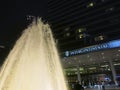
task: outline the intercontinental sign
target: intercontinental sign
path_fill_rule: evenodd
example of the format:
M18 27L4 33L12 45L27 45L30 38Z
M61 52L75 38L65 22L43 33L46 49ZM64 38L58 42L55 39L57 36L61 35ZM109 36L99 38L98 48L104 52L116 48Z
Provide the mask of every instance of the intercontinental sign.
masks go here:
M66 51L64 54L65 57L66 55L66 57L80 54L91 52L101 50L107 49L120 47L120 40L112 40L114 41L109 41L109 42L97 45L95 45L83 48L70 51Z

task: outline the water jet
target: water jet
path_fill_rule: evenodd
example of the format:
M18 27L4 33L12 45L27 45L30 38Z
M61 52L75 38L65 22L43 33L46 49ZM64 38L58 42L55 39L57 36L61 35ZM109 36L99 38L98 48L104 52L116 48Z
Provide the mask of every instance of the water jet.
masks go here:
M63 71L59 56L57 50L52 34L51 30L48 24L44 24L40 19L37 19L37 21L32 21L34 22L30 25L29 25L27 29L25 29L21 36L16 42L13 48L10 52L3 65L0 72L0 90L68 90L68 89L65 82L65 78L63 74Z

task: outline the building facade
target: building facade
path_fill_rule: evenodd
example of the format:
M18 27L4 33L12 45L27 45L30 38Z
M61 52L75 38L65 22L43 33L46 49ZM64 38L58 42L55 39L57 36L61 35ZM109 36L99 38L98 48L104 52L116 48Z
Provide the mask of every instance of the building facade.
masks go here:
M120 8L120 1L118 0L68 0L70 1L64 0L49 0L48 3L48 17L47 17L53 31L54 35L55 38L58 43L58 46L61 52L63 52L67 50L73 50L75 49L93 45L96 44L98 44L112 40L114 40L120 38L120 24L119 26L120 20L120 12L119 14Z
M69 56L71 51L71 53L72 57L64 58L63 57L62 61L65 66L69 65L70 66L65 69L66 75L67 73L68 82L74 82L77 80L81 82L87 82L87 84L92 84L94 81L94 84L98 82L100 80L107 79L106 83L108 83L112 81L116 84L118 84L116 80L117 80L120 74L118 67L120 66L120 52L119 54L120 49L118 46L116 50L114 49L110 51L109 50L103 51L105 50L99 51L98 50L98 54L93 53L95 52L89 52L88 54L82 55L77 54L83 51L86 52L82 49L88 48L87 49L91 46L99 45L103 45L103 43L109 42L120 39L120 12L120 1L118 0L68 0L48 0L48 21L53 31L53 34L57 44L60 52L63 53L65 52L66 55ZM100 57L98 56L101 55ZM82 78L79 77L81 76Z

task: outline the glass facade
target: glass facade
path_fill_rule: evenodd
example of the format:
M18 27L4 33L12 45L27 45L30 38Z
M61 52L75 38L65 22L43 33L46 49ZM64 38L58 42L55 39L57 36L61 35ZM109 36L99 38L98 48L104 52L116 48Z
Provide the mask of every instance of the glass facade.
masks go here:
M119 26L120 20L120 1L118 0L68 0L70 1L64 0L59 0L53 1L55 0L49 0L48 5L48 14L49 16L47 17L53 31L54 37L58 42L57 43L60 54L62 58L66 57L66 62L62 62L69 65L70 66L71 64L71 67L64 70L67 77L67 79L69 83L73 83L77 81L78 79L78 73L77 69L73 64L80 65L79 71L82 79L81 81L84 85L88 86L89 85L98 84L98 80L99 81L104 79L106 82L106 84L110 84L114 82L114 78L117 77L118 81L120 76L119 67L120 60L118 51L118 56L116 60L116 55L114 58L114 51L112 56L108 56L106 59L106 55L103 55L105 50L113 49L115 48L119 48L120 46L119 40L120 38L120 24ZM103 51L102 57L98 55L99 58L95 59L88 54L94 51L97 52L102 51ZM84 64L82 60L86 60L81 56L83 58L77 58L77 55L81 55L85 53L88 61L87 63L92 62L92 64L87 66ZM109 64L109 60L110 58L113 62L113 66L115 67L116 76L113 75L112 76L113 72L110 65ZM73 60L68 60L71 56L76 56L76 60L72 61Z
M85 81L88 87L89 85L89 84L92 80L95 86L95 83L96 85L98 81L105 81L106 84L112 84L113 82L113 78L110 66L108 62L104 63L100 65L101 64L92 66L84 67L80 67L79 70L81 75L82 81L82 83L85 83ZM67 79L69 83L74 83L78 80L77 75L77 69L75 68L68 68L63 70L66 72ZM116 76L119 81L120 77L120 73L119 69L120 65L120 61L115 61L117 62L114 62L115 69L117 73L117 76Z
M120 25L119 27L120 19L120 12L119 14L120 6L120 1L118 0L71 0L69 1L65 0L61 1L59 0L53 1L55 0L49 0L48 3L48 21L50 24L54 34L54 36L58 41L58 46L61 52L63 52L67 50L72 50L78 48L80 48L93 45L102 43L107 41L114 40L120 38ZM69 26L69 30L67 32L66 30ZM82 32L82 28L83 30L84 32ZM74 44L74 48L73 46ZM85 28L85 31L84 30Z

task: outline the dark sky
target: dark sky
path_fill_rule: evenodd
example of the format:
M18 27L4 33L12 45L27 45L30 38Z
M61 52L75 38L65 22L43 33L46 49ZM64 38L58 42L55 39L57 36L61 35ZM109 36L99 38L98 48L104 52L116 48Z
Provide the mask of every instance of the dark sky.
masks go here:
M38 16L43 18L43 20L48 20L46 19L47 13L47 0L2 0L0 3L0 28L1 26L0 31L0 46L5 46L5 48L0 48L0 60L4 59L2 57L6 56L6 54L7 52L8 54L10 47L11 49L14 44L16 40L21 34L21 33L25 28L26 26L27 28L28 22L26 18L27 15L32 15L37 17Z

